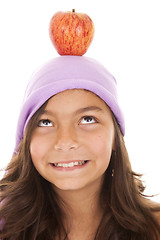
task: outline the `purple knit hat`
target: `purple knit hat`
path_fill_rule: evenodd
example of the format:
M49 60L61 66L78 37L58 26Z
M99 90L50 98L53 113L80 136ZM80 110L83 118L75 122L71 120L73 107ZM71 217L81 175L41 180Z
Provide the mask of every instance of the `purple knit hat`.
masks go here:
M31 118L34 114L49 98L58 93L68 89L85 89L89 90L97 95L106 102L114 114L120 126L123 135L125 134L124 117L117 100L117 96L116 81L114 77L99 63L93 59L82 56L61 56L56 58L49 61L36 72L32 77L27 87L21 109L18 122L16 136L16 144L15 151L23 138L26 127Z

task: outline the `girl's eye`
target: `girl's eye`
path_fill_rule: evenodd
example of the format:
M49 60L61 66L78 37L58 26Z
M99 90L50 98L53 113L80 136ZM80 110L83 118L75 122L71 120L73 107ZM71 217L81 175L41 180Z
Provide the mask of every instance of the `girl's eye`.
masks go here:
M38 124L39 127L49 127L53 126L52 122L50 120L46 119L42 120L40 120Z
M97 123L97 121L94 117L90 116L86 116L81 119L81 124L88 124Z

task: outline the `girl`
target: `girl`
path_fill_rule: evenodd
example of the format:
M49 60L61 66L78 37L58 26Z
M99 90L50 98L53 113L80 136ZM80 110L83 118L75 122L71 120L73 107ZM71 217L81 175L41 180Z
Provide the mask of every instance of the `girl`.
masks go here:
M160 239L160 206L146 199L143 193L144 188L139 175L132 170L123 138L125 131L124 120L122 112L117 101L116 80L101 64L90 58L74 56L61 56L45 64L32 78L28 85L22 106L17 127L16 146L12 159L7 168L4 176L0 183L0 217L1 221L0 238L4 240L95 240L156 240Z

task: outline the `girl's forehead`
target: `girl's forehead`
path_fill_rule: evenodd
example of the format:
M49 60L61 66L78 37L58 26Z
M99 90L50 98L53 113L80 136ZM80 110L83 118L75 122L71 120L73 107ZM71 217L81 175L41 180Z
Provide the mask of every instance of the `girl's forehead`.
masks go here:
M91 103L91 102L105 106L106 106L106 103L98 96L94 93L88 90L82 89L70 89L63 91L59 93L58 93L50 98L48 102L47 106L51 104L58 105L63 104L63 105L67 103L68 105L68 102L71 106L74 105L78 105Z
M45 108L45 112L54 112L52 111L61 112L72 112L79 113L83 111L96 111L103 112L110 111L109 107L106 104L102 99L92 92L84 89L70 89L59 93L50 98Z

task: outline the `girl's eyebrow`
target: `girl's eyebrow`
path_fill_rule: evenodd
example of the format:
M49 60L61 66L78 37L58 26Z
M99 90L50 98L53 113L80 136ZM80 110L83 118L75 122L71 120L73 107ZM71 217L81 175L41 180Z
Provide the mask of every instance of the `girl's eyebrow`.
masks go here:
M76 114L83 113L89 111L102 111L104 110L97 106L90 106L83 108L79 109L75 112Z
M81 108L79 109L74 112L76 114L85 113L83 112L92 111L99 111L103 112L103 109L97 106L87 106L89 107ZM42 115L44 114L49 115L54 115L54 110L53 112L49 110L45 109L44 109L42 113L40 114Z

